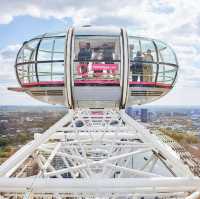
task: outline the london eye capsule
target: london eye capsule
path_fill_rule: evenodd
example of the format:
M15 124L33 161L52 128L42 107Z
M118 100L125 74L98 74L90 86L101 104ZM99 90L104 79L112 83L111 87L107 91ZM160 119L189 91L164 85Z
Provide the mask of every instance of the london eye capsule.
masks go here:
M153 39L133 36L129 36L124 28L114 29L98 27L81 27L79 28L70 28L65 32L41 35L25 42L18 53L15 66L18 80L21 86L18 90L23 91L37 99L48 103L65 105L69 108L83 107L92 108L118 107L123 108L127 105L144 104L155 100L168 93L173 87L177 76L178 66L176 56L172 49L163 42Z

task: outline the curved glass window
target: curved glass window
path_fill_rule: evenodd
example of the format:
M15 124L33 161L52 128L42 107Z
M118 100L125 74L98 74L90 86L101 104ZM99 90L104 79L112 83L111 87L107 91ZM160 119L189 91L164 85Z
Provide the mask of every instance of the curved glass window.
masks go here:
M17 57L17 63L22 63L26 62L35 61L36 50L39 40L37 39L35 40L33 40L29 42L25 42L22 48L21 48Z
M48 37L51 35L46 35L41 38L35 39L25 42L23 46L18 54L16 62L16 67L19 80L22 84L35 83L50 81L53 83L53 81L64 81L64 54L65 36L61 37L60 35L56 37Z
M50 39L43 39L40 43L39 47L38 52L37 60L39 61L43 61L52 60L52 57L53 53L52 55L53 50L53 46L54 40Z
M129 81L128 79L129 87L129 92L128 103L129 105L136 104L141 104L153 101L159 98L164 95L172 88L175 81L178 69L178 65L175 54L171 48L162 42L156 40L137 37L129 37L129 57L130 61L129 70Z
M177 66L177 62L175 54L171 48L162 42L158 41L155 41L155 43L157 47L159 59L159 63L160 62L172 64L176 64Z
M130 61L130 65L129 82L131 83L136 82L134 83L141 82L151 82L155 81L156 76L157 64L157 57L155 44L150 40L144 39L139 39L135 37L130 37L129 40L129 51Z
M101 83L105 85L107 83L110 85L119 84L120 74L120 41L119 36L76 36L74 46L74 64L73 73L75 84L76 85L80 83L87 83L87 82L100 84Z
M37 77L35 67L35 62L36 52L37 46L39 42L39 39L36 39L29 42L25 42L23 46L20 50L17 57L16 63L16 67L19 80L22 84L25 83L31 82L35 82L37 81Z
M106 85L119 86L120 74L120 56L121 51L120 40L120 34L94 35L89 35L85 34L81 35L79 33L75 35L73 47L73 77L75 85L91 83L101 85ZM61 32L60 33L48 34L42 35L24 43L18 54L16 61L16 68L19 80L22 84L29 83L51 82L64 81L64 65L65 33ZM177 60L175 54L171 48L161 41L150 39L130 36L128 41L129 45L129 56L130 60L129 71L129 77L128 81L130 86L155 86L160 83L172 86L175 80L178 68Z
M57 60L64 60L64 42L65 44L64 38L57 38L55 39L50 38L46 39L43 39L40 44L38 51L38 55L37 60L40 61Z
M174 81L176 74L177 71L176 67L169 65L163 64L159 64L159 69L157 78L157 82L166 84L167 85L172 85L172 84Z
M143 85L143 84L148 85L147 83L154 83L156 84L157 82L162 83L169 84L171 85L174 81L177 72L178 66L175 54L171 48L162 42L155 40L148 39L144 38L134 37L129 37L129 53L130 61L129 84Z

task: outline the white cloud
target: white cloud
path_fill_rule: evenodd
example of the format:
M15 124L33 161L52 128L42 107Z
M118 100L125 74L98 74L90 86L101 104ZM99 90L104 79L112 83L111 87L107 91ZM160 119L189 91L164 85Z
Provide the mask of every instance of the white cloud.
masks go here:
M20 47L20 45L10 45L5 48L0 50L0 105L16 105L14 104L21 105L25 105L23 104L30 105L44 105L45 103L40 102L36 100L35 100L26 94L22 93L18 93L11 91L8 90L8 87L14 87L19 86L15 75L15 70L14 66L17 53Z
M10 45L3 49L0 49L0 83L3 82L13 82L11 81L15 80L15 72L14 67L16 55L18 50L19 50L20 46L21 45Z

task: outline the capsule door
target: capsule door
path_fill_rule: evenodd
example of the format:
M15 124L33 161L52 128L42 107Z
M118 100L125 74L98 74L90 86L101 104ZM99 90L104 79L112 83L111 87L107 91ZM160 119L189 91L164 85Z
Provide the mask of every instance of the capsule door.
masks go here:
M78 32L74 32L72 42L72 63L71 67L72 81L72 96L74 107L86 107L93 108L118 107L120 102L121 96L120 79L121 57L120 50L121 46L120 41L120 34L109 35L95 34L87 35L89 34L81 34L77 31Z

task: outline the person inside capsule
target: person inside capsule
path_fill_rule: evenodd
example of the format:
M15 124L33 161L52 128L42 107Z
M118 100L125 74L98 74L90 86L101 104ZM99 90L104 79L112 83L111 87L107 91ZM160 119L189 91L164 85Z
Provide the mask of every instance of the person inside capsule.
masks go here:
M112 64L113 62L113 55L114 49L110 44L109 46L106 42L103 46L103 59L105 62L105 64Z
M104 43L99 46L94 47L93 50L91 58L92 63L89 63L89 73L94 74L94 77L103 79L106 78L113 77L115 72L112 67L113 67L114 62L114 44L112 43Z
M80 50L78 54L78 60L81 61L87 61L91 58L92 52L91 48L90 47L90 43L85 43L87 44L80 42Z
M77 44L75 44L76 60L77 58L78 63L75 68L77 68L76 69L75 73L79 76L76 76L81 79L86 83L86 80L91 80L90 83L97 83L92 81L101 80L101 83L105 83L103 82L107 80L112 80L118 78L118 71L119 67L118 63L114 62L118 62L117 57L119 49L118 45L117 45L116 41L109 39L105 42L105 40L101 40L91 39L90 40L83 41L85 40L79 40ZM88 81L87 82L88 85Z
M113 60L115 59L114 56L115 58L114 51L114 45L111 43L110 45L106 43L103 46L103 59L105 62L105 64L109 64L114 64ZM110 66L110 68L109 65L108 66L108 67L106 71L103 72L106 73L108 77L113 77L115 73L115 71L111 69L111 65Z
M95 77L98 77L102 74L103 70L98 69L97 70L94 66L99 64L104 62L100 62L103 60L103 53L101 49L101 47L94 47L92 54L91 60L93 60L93 62L88 65L90 65L89 69L90 67L90 73L93 73Z
M144 57L143 59L141 51L137 51L136 55L133 60L133 62L130 67L130 69L132 73L132 81L143 81L143 62L142 64Z
M101 52L99 47L94 47L92 54L91 59L95 61L92 63L98 63L101 59L102 61L102 52Z
M82 77L87 77L88 69L89 60L91 59L92 51L90 47L90 43L84 43L80 42L79 44L80 48L79 46L80 49L78 55L78 59L80 62L78 68L79 71L80 69L79 73L82 74Z
M153 71L153 67L152 63L153 61L153 57L151 53L151 50L149 49L148 48L146 53L144 53L144 61L145 63L143 65L143 81L146 82L152 82Z

